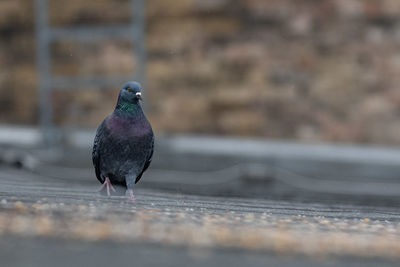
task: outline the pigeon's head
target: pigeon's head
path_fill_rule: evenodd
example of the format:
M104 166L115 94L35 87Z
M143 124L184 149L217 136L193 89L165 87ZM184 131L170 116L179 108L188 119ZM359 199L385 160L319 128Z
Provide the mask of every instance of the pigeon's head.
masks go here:
M132 102L137 102L142 99L141 96L141 87L140 83L133 81L129 82L127 82L122 88L119 95L119 100L125 102L129 102L134 103Z

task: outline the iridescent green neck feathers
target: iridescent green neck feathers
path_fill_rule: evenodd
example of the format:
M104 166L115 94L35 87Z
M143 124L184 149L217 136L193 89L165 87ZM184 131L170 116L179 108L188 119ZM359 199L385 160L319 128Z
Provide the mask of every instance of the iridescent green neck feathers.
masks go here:
M130 102L120 101L123 103L118 103L116 107L116 109L122 112L123 113L136 113L139 109L140 111L140 106L138 102L134 103Z

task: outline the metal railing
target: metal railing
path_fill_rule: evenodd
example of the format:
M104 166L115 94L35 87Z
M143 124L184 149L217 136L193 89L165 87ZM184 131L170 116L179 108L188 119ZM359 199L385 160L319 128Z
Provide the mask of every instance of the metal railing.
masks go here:
M53 89L62 89L74 88L81 89L94 86L99 87L106 87L119 85L123 82L134 79L144 84L145 80L145 63L146 59L144 35L145 22L144 13L145 5L144 0L131 0L131 12L132 16L131 23L127 25L113 26L87 26L83 25L78 27L51 27L49 20L49 7L48 0L35 0L35 6L37 45L36 47L37 61L37 65L39 76L39 86L38 90L40 110L40 126L43 136L43 140L46 145L51 145L56 143L56 134L57 130L53 121L53 109L51 97ZM54 76L51 71L52 65L52 56L50 50L51 43L57 41L66 41L87 42L102 41L105 40L127 40L131 41L133 48L133 56L136 55L138 64L137 70L135 74L129 77L123 76L100 76L84 77L80 76L76 77Z

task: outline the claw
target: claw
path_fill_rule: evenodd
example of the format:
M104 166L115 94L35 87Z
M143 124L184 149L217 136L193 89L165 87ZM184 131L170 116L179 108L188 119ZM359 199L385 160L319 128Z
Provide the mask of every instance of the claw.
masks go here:
M110 196L110 188L115 192L116 192L115 188L112 186L111 182L108 177L106 177L104 182L99 190L100 191L101 191L106 187L107 192L107 196Z

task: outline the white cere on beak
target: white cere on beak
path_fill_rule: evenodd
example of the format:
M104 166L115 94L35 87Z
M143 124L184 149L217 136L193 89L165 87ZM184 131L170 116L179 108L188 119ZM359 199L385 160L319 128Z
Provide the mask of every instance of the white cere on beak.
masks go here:
M137 92L136 95L137 96L141 97L141 92Z

